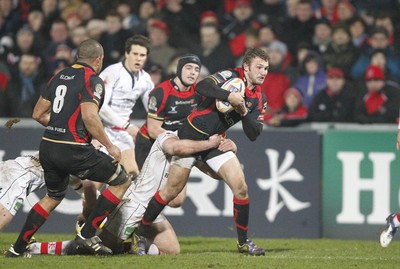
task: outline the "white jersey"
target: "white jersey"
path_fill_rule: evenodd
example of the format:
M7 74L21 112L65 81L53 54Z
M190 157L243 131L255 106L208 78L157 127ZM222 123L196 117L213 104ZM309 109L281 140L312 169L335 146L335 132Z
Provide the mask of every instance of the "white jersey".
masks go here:
M38 158L37 156L22 156L11 160L0 162L0 203L14 216L18 210L22 205L26 198L29 194L45 186L44 177L44 173Z
M108 67L99 74L100 78L102 78L105 84L105 96L103 105L100 111L100 115L106 127L114 127L123 128L130 120L130 116L137 100L141 98L144 106L147 112L148 100L148 93L154 88L154 84L151 79L150 75L145 71L141 70L134 75L128 71L122 62L119 62Z
M110 218L112 220L107 222L106 229L118 237L123 240L127 240L133 231L134 228L137 227L146 209L149 202L154 195L167 181L171 157L163 151L163 143L168 139L172 137L177 137L177 133L168 131L159 135L155 141L145 162L143 168L138 177L130 186L123 197L123 203ZM158 223L166 219L164 215L160 214L153 223Z

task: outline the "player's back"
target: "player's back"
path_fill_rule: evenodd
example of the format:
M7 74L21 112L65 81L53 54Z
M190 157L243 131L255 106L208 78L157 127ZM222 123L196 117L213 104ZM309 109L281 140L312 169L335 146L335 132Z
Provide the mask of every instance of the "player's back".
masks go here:
M51 115L49 123L46 129L44 137L54 140L61 141L65 141L81 143L88 143L89 134L83 123L81 116L81 109L80 104L86 102L101 104L102 97L104 94L104 84L96 74L93 69L86 65L82 64L75 64L70 67L64 69L54 76L49 83L42 97L51 102ZM94 92L90 89L95 88Z

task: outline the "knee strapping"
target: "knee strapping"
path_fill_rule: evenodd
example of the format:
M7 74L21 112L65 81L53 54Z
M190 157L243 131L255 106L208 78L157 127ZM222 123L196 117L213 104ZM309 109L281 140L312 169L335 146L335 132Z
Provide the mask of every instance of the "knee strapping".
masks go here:
M67 191L67 189L63 190L59 191L61 190L53 190L47 189L48 195L51 198L55 200L59 201L63 200L66 195Z
M128 181L129 177L124 168L120 165L119 164L115 172L108 182L107 182L110 186L114 186L121 185Z

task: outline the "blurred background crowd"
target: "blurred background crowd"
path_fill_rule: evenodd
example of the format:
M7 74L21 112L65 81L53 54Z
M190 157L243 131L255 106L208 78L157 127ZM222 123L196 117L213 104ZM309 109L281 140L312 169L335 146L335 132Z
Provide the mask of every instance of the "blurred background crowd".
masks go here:
M196 53L203 63L200 79L219 70L238 66L247 47L260 47L270 54L270 69L262 88L268 99L268 108L265 115L265 123L271 126L294 126L306 122L397 123L399 118L400 90L400 0L157 0L0 0L0 117L30 117L41 90L55 73L74 62L77 44L88 38L94 38L102 44L105 50L104 67L120 61L124 55L124 41L135 33L150 37L152 48L145 68L156 84L175 75L178 57L184 53ZM133 119L143 118L147 115L139 109L131 115Z

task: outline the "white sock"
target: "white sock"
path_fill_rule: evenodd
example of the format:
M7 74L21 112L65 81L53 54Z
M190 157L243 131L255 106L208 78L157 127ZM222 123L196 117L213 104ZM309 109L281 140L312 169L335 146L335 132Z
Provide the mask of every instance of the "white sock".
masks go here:
M150 255L158 255L160 254L159 250L157 246L153 244L152 243L149 247L147 254Z
M29 253L33 255L47 254L52 255L65 255L65 253L66 247L74 240L69 240L67 241L47 242L38 243L34 243L29 245Z
M396 214L397 215L393 218L393 222L395 226L395 227L399 227L400 225L400 221L398 220L398 216L400 216L400 213Z

